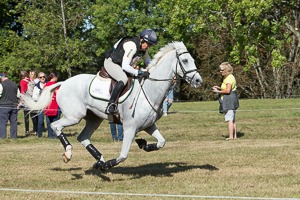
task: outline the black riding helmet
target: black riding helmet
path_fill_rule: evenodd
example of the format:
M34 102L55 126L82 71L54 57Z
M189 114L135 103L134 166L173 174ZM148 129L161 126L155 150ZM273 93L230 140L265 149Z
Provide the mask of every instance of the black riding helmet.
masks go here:
M152 45L156 45L158 41L156 33L152 30L150 29L146 29L142 31L139 36L141 37L139 38L141 38L148 43Z

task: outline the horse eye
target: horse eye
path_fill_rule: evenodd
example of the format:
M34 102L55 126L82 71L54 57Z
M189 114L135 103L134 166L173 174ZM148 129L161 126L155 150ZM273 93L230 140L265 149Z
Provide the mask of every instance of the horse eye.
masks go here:
M188 59L183 59L182 62L184 63L188 63Z

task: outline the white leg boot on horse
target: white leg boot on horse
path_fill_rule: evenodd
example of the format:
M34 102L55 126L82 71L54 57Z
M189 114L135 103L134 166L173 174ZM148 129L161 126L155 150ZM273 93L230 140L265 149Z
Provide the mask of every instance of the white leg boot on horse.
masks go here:
M112 92L107 108L105 112L107 114L113 114L111 115L118 113L118 106L117 101L121 93L125 86L123 81L118 81Z

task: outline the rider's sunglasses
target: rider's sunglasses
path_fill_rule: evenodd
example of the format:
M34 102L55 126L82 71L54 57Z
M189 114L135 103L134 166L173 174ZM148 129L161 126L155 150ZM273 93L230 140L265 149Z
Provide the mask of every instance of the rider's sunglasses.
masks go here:
M153 45L147 42L147 43L149 47L153 46Z
M42 79L40 78L45 78L45 76L41 76L38 78Z

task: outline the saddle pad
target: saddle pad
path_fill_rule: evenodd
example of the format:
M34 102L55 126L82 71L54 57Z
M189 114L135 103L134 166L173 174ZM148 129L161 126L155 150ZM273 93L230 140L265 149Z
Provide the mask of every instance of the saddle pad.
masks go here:
M111 79L109 79L103 78L99 76L95 76L95 78L91 81L90 85L89 90L90 95L94 98L102 100L107 101L109 100L111 95L110 94L109 90L111 83Z
M89 88L89 92L91 97L93 97L93 98L105 101L109 101L111 95L109 90L111 85L111 79L107 78L104 78L99 76L95 76L91 82ZM121 103L127 99L127 98L131 93L134 86L134 84L132 84L131 88L130 88L121 96L119 98L118 102Z

